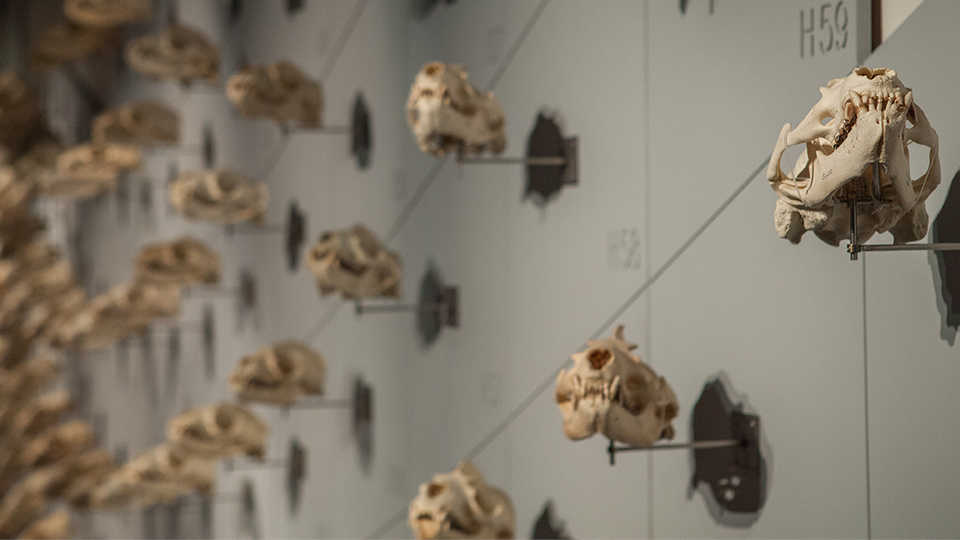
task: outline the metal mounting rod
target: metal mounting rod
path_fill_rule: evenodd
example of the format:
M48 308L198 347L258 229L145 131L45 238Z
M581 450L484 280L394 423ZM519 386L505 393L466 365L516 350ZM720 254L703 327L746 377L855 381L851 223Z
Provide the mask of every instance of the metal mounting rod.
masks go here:
M568 163L568 159L562 156L550 157L469 157L457 156L457 162L461 164L525 164L531 166L563 166Z
M719 440L695 441L683 443L672 443L653 445L644 447L626 446L618 446L611 439L607 449L610 459L610 464L613 465L615 460L615 454L621 452L635 452L661 450L692 449L697 450L725 448L740 446L746 442L735 439L721 439Z
M856 246L857 251L862 251L864 252L871 251L955 251L960 250L960 242L950 242L946 243L907 244L879 245L860 245Z
M261 462L251 462L239 464L234 463L232 460L227 462L226 467L229 472L249 470L272 469L276 469L287 468L289 461L284 459L285 460L268 460Z
M356 305L356 313L359 315L366 313L412 312L442 311L447 309L447 305L442 303L426 304L421 305L411 304L387 304L365 305L358 302Z
M242 226L238 225L227 225L230 234L269 234L282 233L286 232L287 225L273 224L271 225L264 225L260 226L256 225L246 225Z
M222 289L217 287L199 286L190 287L184 294L184 298L194 298L199 299L220 298L238 296L242 291L241 287L236 287L228 289Z
M922 251L960 251L960 242L922 243L898 244L860 244L858 240L857 199L849 200L850 235L847 250L850 255L850 260L857 261L859 252ZM874 161L873 165L874 183L874 198L881 201L879 191L880 164Z
M349 409L354 407L354 400L345 398L343 399L332 399L310 400L298 401L290 405L290 409Z

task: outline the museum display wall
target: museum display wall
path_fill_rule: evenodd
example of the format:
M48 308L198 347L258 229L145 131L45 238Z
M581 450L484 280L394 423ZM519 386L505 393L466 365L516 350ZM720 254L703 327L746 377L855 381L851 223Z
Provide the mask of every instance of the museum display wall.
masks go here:
M37 88L48 125L65 149L96 140L84 153L41 182L34 211L47 220L46 240L61 247L87 297L50 338L63 372L51 387L70 391L23 408L36 424L44 409L65 422L33 444L37 464L65 448L95 449L71 470L104 471L86 506L62 503L85 485L70 485L47 510L69 509L69 529L75 537L429 538L433 537L830 538L956 537L960 530L954 502L960 493L950 386L960 375L958 280L960 189L960 132L950 59L960 3L926 0L874 51L870 43L870 1L662 1L490 0L482 2L155 0L101 54L40 73L29 72L30 43L63 14L63 2L9 3L4 14L3 63ZM0 534L62 530L66 514L55 512L34 529L9 517L32 502L23 480L0 501ZM825 182L835 171L834 158L855 166L854 179L813 204L804 190L808 175ZM851 226L842 189L855 193L859 242L847 249ZM873 114L886 123L884 145L864 133ZM162 32L174 22L196 30L164 45ZM788 147L777 178L767 166L783 141ZM827 123L830 143L796 134ZM912 250L873 251L895 242L889 228ZM120 151L136 138L139 163ZM849 88L868 98L857 109Z

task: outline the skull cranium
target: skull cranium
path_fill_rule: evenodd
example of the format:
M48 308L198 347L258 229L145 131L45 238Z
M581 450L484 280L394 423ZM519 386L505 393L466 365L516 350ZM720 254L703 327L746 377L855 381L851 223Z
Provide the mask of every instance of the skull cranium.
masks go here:
M174 25L162 32L137 38L128 43L125 52L126 61L134 70L151 77L176 80L187 82L199 79L205 79L212 82L217 81L219 65L219 53L216 47L207 37L197 30L181 25Z
M64 5L64 14L72 21L80 25L91 27L106 28L145 20L149 18L151 10L150 0L65 0Z
M229 381L239 399L243 400L288 405L293 403L303 394L322 394L324 390L325 362L321 355L304 344L296 341L283 341L264 348L254 354L242 358L231 375Z
M139 148L131 145L108 143L104 144L94 143L76 146L61 153L57 160L57 174L48 179L49 183L40 185L41 190L45 195L75 199L87 198L115 188L121 174L131 171L139 167L141 162L141 152Z
M271 65L248 67L231 76L227 81L226 92L228 98L245 116L269 118L282 125L292 124L305 128L319 128L322 124L323 100L321 86L292 63L285 60Z
M515 513L509 496L504 492L487 484L478 470L470 462L464 462L451 472L434 475L431 481L420 485L418 494L409 505L409 524L418 539L468 538L489 539L493 538L504 539L515 538Z
M823 241L835 245L849 236L851 225L848 211L843 205L857 203L858 242L864 242L877 232L892 232L896 243L910 242L925 237L928 224L925 201L941 181L937 136L919 105L915 103L912 91L904 86L893 69L858 67L847 77L832 80L820 90L822 97L795 129L788 124L783 126L767 169L767 179L779 197L775 214L775 225L779 235L797 243L806 231L813 230ZM909 143L917 143L930 149L928 171L913 181L910 177ZM787 147L801 143L806 146L789 177L780 169L780 160Z
M227 170L205 170L201 171L188 171L179 175L169 187L169 198L172 205L187 218L227 225L250 221L258 224L263 221L269 200L268 191L266 185Z
M220 280L220 262L218 254L203 242L194 238L185 236L173 241L148 244L142 248L135 261L137 279L146 282L183 285L198 283L214 284Z
M480 153L487 151L498 154L504 150L506 143L504 131L505 120L503 110L492 93L480 93L467 81L467 73L459 66L437 62L433 62L425 65L417 75L412 86L407 104L407 120L421 150L434 155L442 155L450 151Z
M123 105L101 113L93 120L92 135L93 140L100 143L140 144L144 145L163 144L178 144L180 137L180 120L178 112L160 101L143 101Z
M243 406L223 402L218 404L191 409L171 419L167 425L167 436L169 441L188 453L207 458L221 458L230 457L236 454L243 454L262 460L265 455L266 440L268 433L268 426L252 412Z
M554 399L562 411L564 432L568 438L575 440L585 439L599 432L611 439L635 446L648 446L660 439L673 439L674 431L671 421L677 416L678 406L675 394L663 377L659 376L632 351L637 346L624 340L623 326L618 326L610 338L588 342L588 349L573 355L573 367L558 374Z
M400 283L402 276L402 266L398 255L387 250L377 237L363 225L358 224L348 229L324 232L309 252L307 264L316 277L318 289L323 296L339 291L344 298L395 297L400 296Z

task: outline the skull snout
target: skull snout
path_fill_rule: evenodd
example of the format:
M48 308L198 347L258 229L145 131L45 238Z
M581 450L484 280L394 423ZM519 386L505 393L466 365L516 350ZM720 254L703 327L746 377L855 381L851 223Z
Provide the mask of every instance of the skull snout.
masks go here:
M589 351L587 358L592 369L599 370L609 363L613 357L613 353L609 349L603 348L597 348Z

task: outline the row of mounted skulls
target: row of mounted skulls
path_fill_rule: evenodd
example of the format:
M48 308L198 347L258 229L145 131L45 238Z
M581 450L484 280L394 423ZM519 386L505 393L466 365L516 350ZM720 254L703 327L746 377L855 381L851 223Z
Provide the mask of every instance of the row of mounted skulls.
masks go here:
M928 220L923 203L939 182L938 140L926 117L892 70L857 68L846 78L833 80L822 90L823 98L795 130L785 125L771 159L768 178L779 197L775 221L779 234L797 242L804 231L813 230L825 241L835 244L849 232L850 222L838 207L852 199L869 203L858 216L862 242L877 232L893 231L896 242L913 241L925 235ZM672 437L671 419L677 415L677 403L668 385L633 354L619 331L606 343L592 343L587 351L574 356L574 367L558 377L556 399L564 417L564 430L571 439L587 438L596 431L629 444L649 445L659 439ZM418 73L408 104L408 118L421 149L429 153L503 151L503 113L491 95L475 91L460 68L434 63ZM506 534L513 517L508 498L485 485L475 469L465 464L449 475L440 475L424 487L411 506L411 523L421 536ZM188 183L181 201L217 199L230 200L229 193L236 189L240 205L214 204L215 213L197 213L198 218L221 222L254 221L263 214L255 211L259 193L266 197L266 191L251 183L224 181L222 172L205 182ZM930 147L930 167L921 178L910 180L908 145L911 141ZM157 56L166 60L151 64L154 76L186 80L203 70L193 72L162 54ZM780 171L779 162L785 147L799 142L807 146L789 178ZM333 260L338 272L349 274L358 267L342 256ZM349 297L378 296L376 292L342 293ZM184 32L179 34L185 41L197 37Z

